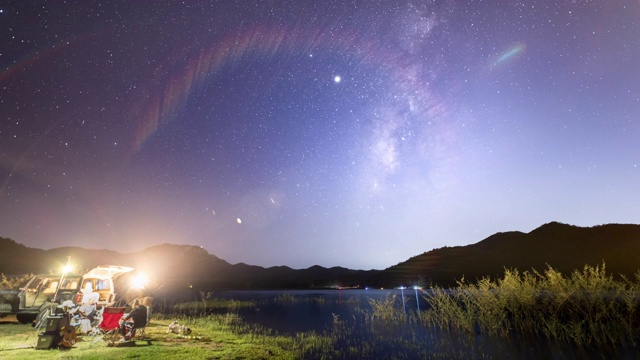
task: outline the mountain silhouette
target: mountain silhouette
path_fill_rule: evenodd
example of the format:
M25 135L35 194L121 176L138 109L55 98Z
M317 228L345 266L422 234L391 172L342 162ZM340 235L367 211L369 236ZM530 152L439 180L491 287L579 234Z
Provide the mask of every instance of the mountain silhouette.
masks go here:
M503 275L505 268L526 271L536 270L541 273L550 266L566 275L587 265L593 266L605 263L607 273L614 276L624 275L631 280L640 268L640 225L610 224L592 227L581 227L552 222L541 226L528 233L516 232L497 233L475 244L465 246L445 247L427 252L391 267L375 276L374 283L383 286L390 286L422 284L437 284L443 286L452 286L463 277L471 282L486 276L499 277Z
M607 274L633 279L640 267L640 225L622 224L611 224L592 227L581 227L551 222L528 233L516 232L497 233L473 245L440 248L429 251L383 270L353 270L341 267L325 268L317 265L304 269L295 269L285 266L263 267L241 263L233 265L209 253L200 246L163 244L132 253L74 247L64 247L46 250L27 247L10 239L0 238L0 273L7 275L58 272L70 257L79 274L101 264L131 266L146 274L170 293L176 292L184 294L187 288L192 294L200 290L243 289L285 289L365 286L376 287L390 287L420 285L454 286L460 278L472 282L485 276L498 277L503 276L505 268L542 272L550 266L566 275L587 265L600 265L605 262Z

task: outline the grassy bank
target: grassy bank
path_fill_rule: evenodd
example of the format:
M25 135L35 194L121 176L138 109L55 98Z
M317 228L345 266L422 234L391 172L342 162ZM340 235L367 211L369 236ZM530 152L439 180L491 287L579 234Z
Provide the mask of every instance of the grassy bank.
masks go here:
M627 279L617 281L605 272L605 263L600 266L585 266L582 271L575 271L567 277L550 267L543 273L533 272L521 273L517 270L506 270L503 278L495 280L485 278L473 284L460 281L456 289L432 288L424 295L431 309L422 314L421 319L425 325L470 333L479 332L485 334L507 337L515 335L539 335L551 340L569 343L579 346L613 347L620 346L636 346L640 340L640 272L634 281Z
M99 337L84 336L70 349L35 350L37 332L29 325L18 324L10 318L0 319L0 358L15 359L94 359L117 358L158 359L179 358L190 359L296 359L314 357L323 357L322 352L332 349L330 338L312 334L301 334L295 338L270 334L268 330L251 327L243 323L236 315L231 314L194 317L155 318L146 330L147 336L124 346L110 347ZM190 327L193 331L188 337L166 332L168 325L173 319Z

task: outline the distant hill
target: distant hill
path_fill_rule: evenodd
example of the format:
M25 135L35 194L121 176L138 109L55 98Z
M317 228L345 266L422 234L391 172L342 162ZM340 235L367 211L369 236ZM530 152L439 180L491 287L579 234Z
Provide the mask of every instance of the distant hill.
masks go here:
M40 249L30 248L16 242L10 239L0 237L0 273L7 275L27 274L34 271L34 263L48 262L48 256L46 251Z
M497 233L475 244L465 246L440 248L422 254L389 268L375 276L373 282L380 286L391 286L435 283L444 286L452 286L464 276L465 280L472 282L485 276L502 276L505 268L527 271L534 269L542 273L549 266L566 274L582 269L585 264L593 266L605 263L607 273L616 276L623 274L632 280L640 268L640 225L612 224L590 227L580 227L554 222L550 222L528 233L514 232Z
M376 270L369 271L353 270L338 267L328 268L313 266L307 269L296 270L283 266L265 268L241 263L232 265L197 246L168 244L157 245L138 252L130 253L122 253L111 250L88 249L76 247L66 247L44 250L27 247L7 238L0 238L0 273L7 275L16 275L32 273L59 273L69 257L77 272L83 273L99 265L116 265L133 267L144 273L158 284L162 284L164 291L171 292L187 289L197 295L199 290L222 289L283 289L306 288L324 288L338 285L347 286L357 285L363 279L368 279Z
M73 264L82 271L106 264L136 267L161 284L168 291L188 289L197 295L199 290L242 289L274 289L319 288L341 286L354 286L389 287L437 284L443 286L455 285L455 281L464 277L468 282L487 276L502 276L505 268L516 268L521 271L535 269L541 272L549 266L567 274L586 265L600 265L604 260L608 273L616 276L620 274L632 278L640 269L640 225L613 224L591 227L580 227L552 222L527 233L517 232L497 233L473 245L441 248L429 251L384 270L353 270L340 267L326 268L318 266L297 270L284 266L276 266L267 268L240 263L233 265L197 246L166 244L157 245L136 253L121 253L115 251L66 247L44 250L26 247L10 239L0 238L0 272L9 275L56 272L61 268L70 256Z

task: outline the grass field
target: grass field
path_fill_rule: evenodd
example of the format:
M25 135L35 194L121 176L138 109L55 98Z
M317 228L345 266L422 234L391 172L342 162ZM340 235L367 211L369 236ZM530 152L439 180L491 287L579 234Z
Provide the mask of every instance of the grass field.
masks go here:
M0 359L114 359L118 358L157 359L177 358L188 359L297 359L305 356L305 350L295 338L262 334L257 328L250 332L242 330L242 325L227 316L212 316L205 318L188 318L176 319L182 324L187 324L193 331L188 337L167 332L168 325L173 319L154 319L146 330L146 337L124 345L110 346L99 337L80 336L78 342L71 349L59 349L41 350L35 349L37 338L36 330L29 325L19 324L11 317L0 318ZM314 339L310 337L303 342L313 347L329 339L319 337Z

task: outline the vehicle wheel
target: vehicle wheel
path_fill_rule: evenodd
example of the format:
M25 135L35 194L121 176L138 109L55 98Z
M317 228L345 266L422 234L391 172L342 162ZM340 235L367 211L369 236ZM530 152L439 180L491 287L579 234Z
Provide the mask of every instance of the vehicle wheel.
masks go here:
M31 323L35 320L37 316L36 314L28 313L17 313L16 316L17 321L22 324L26 324Z

